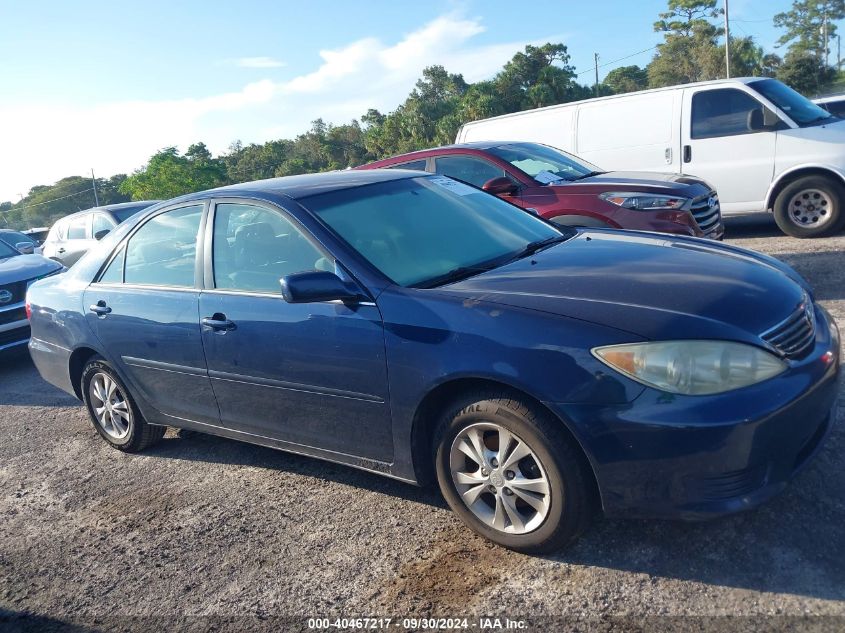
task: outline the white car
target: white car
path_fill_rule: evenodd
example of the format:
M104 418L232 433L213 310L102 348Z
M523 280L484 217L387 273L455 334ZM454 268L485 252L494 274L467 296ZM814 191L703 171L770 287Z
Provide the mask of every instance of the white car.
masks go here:
M673 171L703 178L718 191L723 216L772 210L782 231L796 237L813 237L832 234L845 226L845 122L775 79L743 78L698 83L600 98L526 111L465 124L458 133L457 142L488 141L532 141L555 146L610 170Z

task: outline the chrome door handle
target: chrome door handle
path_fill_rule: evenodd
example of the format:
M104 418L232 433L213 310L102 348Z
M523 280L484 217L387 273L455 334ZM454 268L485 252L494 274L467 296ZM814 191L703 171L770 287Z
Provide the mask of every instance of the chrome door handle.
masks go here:
M233 321L229 320L222 314L216 313L210 317L206 317L201 319L202 326L222 333L236 329L236 325Z
M112 309L106 305L105 301L97 301L97 304L91 305L89 308L90 311L98 315L98 317L104 317L112 312Z

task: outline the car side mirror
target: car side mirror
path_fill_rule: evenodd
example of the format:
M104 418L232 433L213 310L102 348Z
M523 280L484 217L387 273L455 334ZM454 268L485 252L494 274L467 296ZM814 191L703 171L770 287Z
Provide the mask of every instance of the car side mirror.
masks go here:
M25 254L34 254L34 246L32 242L20 242L16 243L15 247L20 253Z
M355 286L344 281L333 272L323 271L309 271L287 275L280 280L283 298L289 303L308 303L338 300L346 302L354 302L362 299L361 294Z
M487 192L494 195L512 195L516 193L518 189L518 187L513 181L506 177L496 177L484 183L482 189Z
M94 239L98 241L103 239L106 235L107 235L112 231L109 229L104 229L97 231L94 235Z
M776 113L765 107L760 107L749 111L747 118L747 129L752 132L775 129L780 122L780 119Z

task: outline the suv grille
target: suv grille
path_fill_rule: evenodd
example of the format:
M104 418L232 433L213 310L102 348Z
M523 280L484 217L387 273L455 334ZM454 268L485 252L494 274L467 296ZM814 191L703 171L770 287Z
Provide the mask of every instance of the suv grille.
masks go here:
M700 229L706 234L711 232L719 226L721 219L720 206L717 192L713 191L706 195L693 199L690 210ZM711 207L711 200L714 202Z
M807 297L787 319L761 335L761 338L774 347L786 357L798 357L808 349L815 339L815 320L811 301Z

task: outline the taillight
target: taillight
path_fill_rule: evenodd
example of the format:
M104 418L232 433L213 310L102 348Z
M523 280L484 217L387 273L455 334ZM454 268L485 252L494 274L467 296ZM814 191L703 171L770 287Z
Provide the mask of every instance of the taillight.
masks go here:
M31 320L31 306L28 300L25 304L25 311L27 320Z

